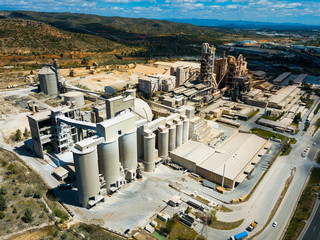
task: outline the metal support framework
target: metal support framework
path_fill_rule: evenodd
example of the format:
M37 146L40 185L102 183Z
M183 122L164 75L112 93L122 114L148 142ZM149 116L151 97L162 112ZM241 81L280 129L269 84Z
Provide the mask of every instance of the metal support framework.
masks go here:
M205 43L201 46L203 46L202 51L201 65L200 74L200 78L201 82L208 86L213 86L214 92L218 87L218 85L215 78L214 73L214 64L215 52L215 48L207 43Z

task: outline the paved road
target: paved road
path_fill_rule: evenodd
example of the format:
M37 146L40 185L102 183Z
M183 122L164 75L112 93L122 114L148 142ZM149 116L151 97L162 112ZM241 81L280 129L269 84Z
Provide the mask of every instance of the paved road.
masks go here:
M317 208L317 209L314 216L312 221L309 226L307 231L303 237L302 240L320 240L320 220L319 222L320 216L320 212L319 201L318 199L315 207Z

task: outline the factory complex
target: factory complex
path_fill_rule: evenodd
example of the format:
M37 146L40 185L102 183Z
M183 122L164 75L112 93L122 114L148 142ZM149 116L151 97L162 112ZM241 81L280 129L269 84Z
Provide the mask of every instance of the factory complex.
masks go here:
M60 74L56 60L52 65L46 64L38 72L38 90L28 102L27 107L32 113L26 114L32 139L25 140L25 146L44 166L45 172L59 182L55 189L61 197L61 201L69 211L84 219L95 219L105 227L119 229L123 232L134 228L143 227L151 234L155 227L154 216L165 222L178 213L180 222L190 227L194 226L197 212L207 212L219 203L235 203L242 202L254 187L285 146L289 149L295 135L300 131L299 121L312 119L314 110L320 100L302 88L306 74L294 75L289 71L270 78L265 71L249 71L246 59L242 56L216 56L215 47L204 42L201 51L201 57L199 62L181 61L170 62L156 61L145 64L132 64L122 67L118 66L90 69L87 75L78 75L76 69L71 69L68 76ZM195 209L192 216L184 212L188 205ZM131 217L129 207L136 214Z

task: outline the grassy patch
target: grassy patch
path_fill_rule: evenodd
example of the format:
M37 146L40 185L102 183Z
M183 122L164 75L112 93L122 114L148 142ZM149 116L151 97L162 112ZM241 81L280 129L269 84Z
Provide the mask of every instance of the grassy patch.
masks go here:
M196 231L192 229L187 227L178 221L175 221L174 227L173 228L169 235L168 240L176 240L180 239L187 240L193 240L197 234L197 232Z
M102 228L98 226L81 223L73 226L67 230L60 229L55 225L48 226L43 228L31 230L19 236L16 236L12 239L16 240L27 239L34 239L35 236L37 236L37 239L49 240L54 239L81 239L96 240L100 239L109 240L122 240L126 239L112 234L106 231Z
M169 236L168 236L167 240L175 240L179 239L184 240L192 240L197 235L196 231L192 229L187 227L178 221L178 216L174 214L173 218L165 223L157 218L157 219L154 220L158 223L156 228L160 233L163 232L169 232Z
M195 197L196 199L205 204L209 204L211 202L209 200L205 199L198 195L198 196Z
M213 221L210 226L211 227L215 229L224 230L229 230L234 229L238 227L243 223L244 219L239 220L234 222L224 222L217 220Z
M292 146L290 145L296 144L297 140L294 138L289 138L289 141L284 145L282 149L282 154L281 152L280 156L284 156L289 155L292 149Z
M310 179L300 199L293 219L291 220L290 225L288 229L284 239L286 240L293 239L297 239L304 227L307 219L308 219L312 211L312 210L317 198L319 190L320 174L320 169L316 168L317 169L313 169Z
M318 118L315 124L315 129L313 133L313 135L316 133L320 126L320 118ZM320 104L319 103L319 105L320 105Z
M165 236L161 235L158 231L154 231L151 235L159 240L164 240L167 238Z
M269 131L263 129L257 128L252 128L250 131L254 134L255 134L262 137L271 138L277 138L281 140L282 142L285 138L285 136L280 134Z
M314 115L316 115L320 109L320 103L318 103L317 106L314 111Z
M78 83L79 84L74 85L77 87L85 90L90 90L87 86L83 85L82 85Z
M231 212L234 211L228 208L223 205L222 205L219 210L219 211L224 212Z
M296 144L297 142L298 141L294 138L290 138L288 143L291 144Z
M273 121L276 121L278 117L276 116L270 116L262 115L261 118L266 119Z
M41 177L31 169L25 165L23 161L17 157L14 153L1 149L0 150L0 177L2 178L1 185L2 186L1 191L2 195L6 200L6 207L3 211L5 215L0 221L1 226L0 231L0 237L12 233L17 232L26 228L39 225L43 223L48 223L54 220L55 215L50 213L44 201L47 203L50 209L57 209L62 216L64 216L64 220L68 219L68 215L56 199L48 198L48 190L44 183L41 181ZM28 215L25 214L29 211Z
M286 144L284 147L284 151L280 154L280 156L284 156L289 155L292 149L292 146L290 144Z
M249 115L248 120L252 118L258 113L259 113L259 110L257 110L253 112Z

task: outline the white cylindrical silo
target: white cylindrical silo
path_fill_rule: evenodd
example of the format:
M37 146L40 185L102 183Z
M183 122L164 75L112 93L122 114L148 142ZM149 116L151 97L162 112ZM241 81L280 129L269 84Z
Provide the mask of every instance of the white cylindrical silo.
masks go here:
M137 134L135 129L134 131L126 133L120 137L119 138L119 143L120 161L124 169L126 169L130 171L136 170L137 166Z
M139 160L139 161L143 159L144 151L144 149L143 144L144 146L143 140L144 142L143 137L143 135L140 130L139 132L138 130L137 135L137 152Z
M145 172L152 172L155 168L155 139L156 135L153 133L149 133L148 135L144 136L144 168Z
M98 150L99 168L100 172L103 176L106 182L106 187L108 193L110 190L111 185L115 184L117 180L121 179L120 170L119 153L119 149L118 138L115 139L110 141L109 141L101 143L98 145Z
M189 120L188 118L184 118L183 123L183 135L182 142L183 144L189 140Z
M72 92L68 92L64 94L64 103L67 104L68 102L73 103L74 103L74 106L77 107L81 106L85 104L83 93L75 91L70 91Z
M169 151L173 151L176 147L176 127L172 122L168 122L170 123L167 123L167 125L169 129Z
M183 122L180 120L174 120L174 122L176 125L176 148L182 145L183 129Z
M99 194L100 190L99 174L97 154L97 146L92 146L83 150L73 149L73 155L75 167L76 177L76 182L78 190L79 204L82 207L89 207L89 199L94 198Z
M169 132L168 128L164 127L165 126L161 126L157 129L159 130L158 135L158 153L159 157L164 158L166 158L168 156L169 140Z
M39 80L40 84L40 91L43 92L48 95L57 95L58 93L58 84L56 74L51 68L50 66L46 65L41 69L39 70L38 75Z

